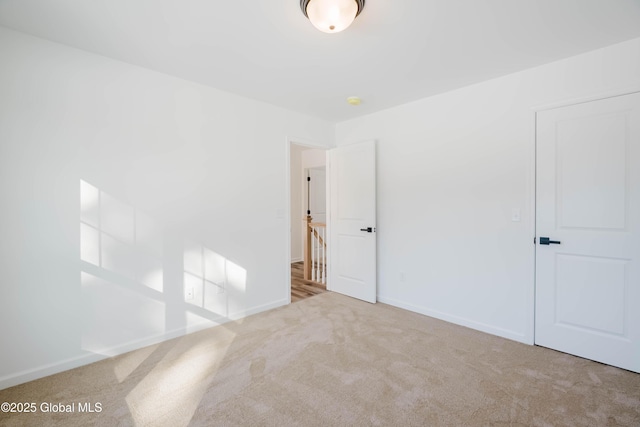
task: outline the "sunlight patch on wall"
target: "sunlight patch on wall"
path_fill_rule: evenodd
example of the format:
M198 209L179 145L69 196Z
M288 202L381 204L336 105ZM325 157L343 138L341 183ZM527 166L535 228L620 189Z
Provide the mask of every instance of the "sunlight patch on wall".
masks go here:
M228 295L226 288L228 281L228 268L231 263L224 257L208 248L196 243L186 242L184 253L184 299L186 303L196 306L225 317L228 315Z
M240 266L232 262L227 261L227 280L230 286L236 290L243 293L246 291L247 270Z
M81 221L94 227L99 227L99 190L95 187L82 180L80 182Z
M147 340L162 336L165 332L166 320L166 304L164 295L163 240L163 232L152 218L124 202L85 181L80 179L80 242L82 309L82 349L96 353L112 356L121 353L123 348L134 347Z
M80 184L80 204L81 208L80 221L80 250L81 260L136 281L157 292L163 292L162 239L161 229L151 217L141 212L81 179Z
M101 264L100 257L100 240L99 231L85 223L80 223L80 237L81 235L80 251L82 260L98 266Z

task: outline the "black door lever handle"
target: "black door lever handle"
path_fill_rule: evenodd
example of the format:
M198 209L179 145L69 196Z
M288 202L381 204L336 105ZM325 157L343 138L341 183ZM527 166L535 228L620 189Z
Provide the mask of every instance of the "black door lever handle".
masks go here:
M540 245L558 244L562 244L561 243L560 241L549 240L551 239L548 237L540 237Z
M368 228L363 228L359 230L362 231L363 231L371 233L373 231L372 227L366 227Z

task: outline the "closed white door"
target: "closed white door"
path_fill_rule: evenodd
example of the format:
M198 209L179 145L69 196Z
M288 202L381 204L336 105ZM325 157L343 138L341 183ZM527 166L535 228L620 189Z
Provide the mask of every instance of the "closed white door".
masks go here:
M330 151L329 173L330 177L330 227L329 251L330 290L373 303L376 302L376 173L375 141L361 143L337 148Z
M540 345L640 373L640 94L636 93L541 112L537 114L536 242L536 296L535 343Z

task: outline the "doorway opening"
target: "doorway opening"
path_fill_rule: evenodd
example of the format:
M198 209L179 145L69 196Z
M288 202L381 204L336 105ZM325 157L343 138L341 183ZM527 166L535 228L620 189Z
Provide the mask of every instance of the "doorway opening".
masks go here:
M328 245L327 218L327 151L323 148L290 143L289 147L290 179L290 256L288 268L290 277L290 301L295 302L325 292L327 288Z

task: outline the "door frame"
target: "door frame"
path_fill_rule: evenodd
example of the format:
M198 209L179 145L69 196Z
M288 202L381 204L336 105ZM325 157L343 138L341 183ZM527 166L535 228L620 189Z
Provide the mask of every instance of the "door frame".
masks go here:
M529 310L527 334L530 338L525 341L534 346L536 334L535 327L536 299L536 291L537 285L536 268L537 258L536 260L537 246L537 228L537 163L537 159L538 137L537 133L538 117L539 112L580 104L597 101L620 96L628 95L640 92L640 87L627 88L627 89L611 91L583 96L565 99L561 101L535 106L531 108L533 119L533 145L532 160L529 165L531 169L528 175L531 181L530 188L532 189L531 198L533 224L531 225L533 233L532 242L534 243L533 250L533 278L532 287L527 297L529 301Z
M294 145L317 149L327 152L333 147L314 141L303 138L291 137L287 137L285 142L286 164L285 184L286 192L285 220L286 250L286 261L284 264L286 267L285 275L286 281L286 304L291 304L291 229L292 225L291 210L291 146ZM331 190L329 184L326 187L326 207L328 213L329 211ZM331 265L330 261L331 247L330 240L327 243L327 264L329 270ZM330 291L330 285L329 272L328 270L326 281L326 289ZM330 228L330 216L327 212L326 224L328 231ZM328 178L329 168L329 159L327 159L326 171Z

